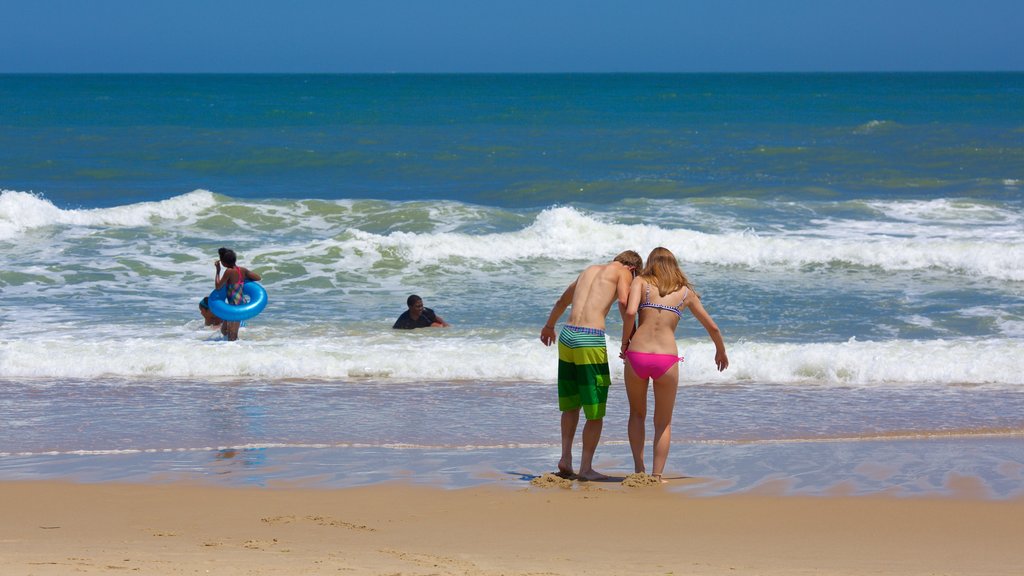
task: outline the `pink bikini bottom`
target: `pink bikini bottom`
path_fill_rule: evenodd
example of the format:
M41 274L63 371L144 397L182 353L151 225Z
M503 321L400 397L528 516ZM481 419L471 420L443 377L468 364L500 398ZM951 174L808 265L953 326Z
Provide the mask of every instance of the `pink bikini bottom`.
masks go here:
M642 379L657 379L669 370L675 363L683 361L683 357L677 356L670 354L650 353L631 351L625 351L626 359L633 371Z

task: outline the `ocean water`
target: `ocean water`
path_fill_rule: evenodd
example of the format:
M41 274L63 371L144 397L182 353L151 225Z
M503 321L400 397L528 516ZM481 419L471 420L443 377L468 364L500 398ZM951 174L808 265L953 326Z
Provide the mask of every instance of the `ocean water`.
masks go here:
M721 490L745 489L780 480L811 493L851 482L855 491L941 491L949 473L980 477L996 497L1020 494L1024 480L1024 74L758 75L242 75L0 76L0 478L71 477L90 479L157 478L174 472L260 484L279 478L343 486L412 476L452 486L542 473L557 460L556 352L537 339L552 304L583 267L621 252L666 246L676 253L726 337L731 366L724 374L714 370L713 347L695 319L685 319L677 335L684 360L669 471L721 480ZM196 303L212 289L213 263L219 246L234 247L242 265L262 273L271 304L230 343L202 325ZM610 471L630 472L621 362L611 361L614 381L598 464ZM412 292L453 325L451 329L406 332L389 329ZM609 315L609 347L617 350L621 321Z

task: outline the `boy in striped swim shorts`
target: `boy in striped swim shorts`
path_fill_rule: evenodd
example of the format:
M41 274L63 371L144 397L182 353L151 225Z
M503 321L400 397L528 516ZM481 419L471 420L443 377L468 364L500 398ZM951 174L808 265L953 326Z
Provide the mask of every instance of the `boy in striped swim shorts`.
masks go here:
M568 477L575 476L584 480L600 480L608 477L593 470L592 461L601 434L608 390L610 382L605 335L605 319L613 302L618 301L621 316L628 300L629 288L636 271L642 268L642 258L632 250L619 253L611 263L588 266L566 289L553 307L547 322L541 331L540 339L547 347L555 342L555 323L571 305L569 323L563 327L557 339L559 352L558 385L559 407L561 414L561 440L562 452L558 467L559 476ZM578 475L573 473L572 450L581 409L585 416L582 457Z

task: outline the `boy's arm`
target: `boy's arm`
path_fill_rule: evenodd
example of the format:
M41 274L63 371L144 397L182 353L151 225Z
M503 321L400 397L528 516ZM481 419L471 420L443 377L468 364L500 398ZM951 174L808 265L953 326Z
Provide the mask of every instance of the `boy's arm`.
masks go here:
M576 279L566 289L556 302L551 311L547 321L541 332L540 339L546 346L550 346L556 339L554 330L555 324L571 303L573 298L578 279Z
M622 271L618 276L616 286L616 295L620 316L625 319L626 310L631 288L631 283L634 278L630 272L626 271Z
M622 311L623 329L620 358L628 347L631 338L636 328L636 319L640 298L641 286L642 280L635 277L629 287L627 304L619 307Z

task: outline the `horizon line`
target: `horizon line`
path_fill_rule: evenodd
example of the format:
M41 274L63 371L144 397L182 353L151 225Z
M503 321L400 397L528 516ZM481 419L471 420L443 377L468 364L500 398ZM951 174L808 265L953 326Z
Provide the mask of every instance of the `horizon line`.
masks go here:
M180 75L308 75L336 76L345 75L383 76L387 75L404 76L480 75L509 76L542 75L572 75L589 76L612 75L762 75L863 74L1013 74L1024 73L1024 69L1001 69L899 70L865 70L807 70L713 71L513 71L6 71L0 70L1 76L30 75Z

